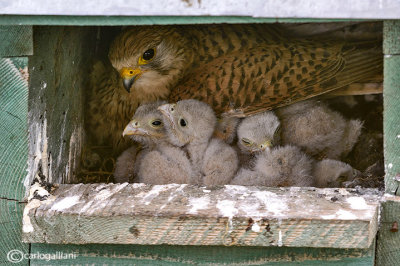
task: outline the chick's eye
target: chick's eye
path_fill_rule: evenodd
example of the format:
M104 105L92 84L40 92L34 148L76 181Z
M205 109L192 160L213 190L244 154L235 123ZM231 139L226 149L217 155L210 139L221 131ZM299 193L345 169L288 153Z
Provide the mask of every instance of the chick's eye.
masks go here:
M159 120L156 120L152 122L152 125L155 126L161 126L162 124L163 123Z
M184 119L180 119L180 121L179 122L182 127L185 127L187 124L185 120Z
M252 142L248 139L244 138L241 139L241 140L243 144L247 146L251 145Z
M142 58L147 61L152 59L153 58L155 53L154 49L149 49L147 50L143 53Z

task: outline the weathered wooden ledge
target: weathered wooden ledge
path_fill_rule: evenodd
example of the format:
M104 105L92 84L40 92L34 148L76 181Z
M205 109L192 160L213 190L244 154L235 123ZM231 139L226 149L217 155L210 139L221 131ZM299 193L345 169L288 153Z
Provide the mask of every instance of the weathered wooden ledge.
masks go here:
M354 189L278 188L245 187L228 185L223 187L211 188L175 184L163 185L125 184L94 184L60 185L49 199L33 205L24 212L24 222L28 220L31 230L23 230L23 242L67 244L110 243L126 244L214 245L257 246L319 247L340 248L369 248L377 232L380 195L373 189L359 191Z

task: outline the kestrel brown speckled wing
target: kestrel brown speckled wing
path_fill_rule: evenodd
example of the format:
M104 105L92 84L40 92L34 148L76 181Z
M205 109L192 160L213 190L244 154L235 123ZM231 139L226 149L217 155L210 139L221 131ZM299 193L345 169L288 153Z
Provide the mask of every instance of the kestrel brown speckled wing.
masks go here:
M325 93L347 85L358 80L370 77L381 71L382 67L382 57L380 49L370 48L358 49L352 46L344 46L340 44L301 42L291 46L283 44L271 45L253 49L239 51L217 58L209 63L196 68L187 75L187 79L172 90L169 101L176 101L182 99L194 98L207 102L213 107L217 114L228 113L237 116L246 116Z

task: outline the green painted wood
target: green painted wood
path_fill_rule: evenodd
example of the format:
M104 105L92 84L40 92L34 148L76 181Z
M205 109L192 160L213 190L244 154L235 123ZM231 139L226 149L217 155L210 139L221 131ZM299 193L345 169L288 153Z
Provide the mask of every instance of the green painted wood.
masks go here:
M28 89L27 82L21 74L20 70L27 66L27 58L18 58L8 59L4 58L0 60L0 265L17 265L7 261L7 253L13 250L18 250L24 253L28 253L29 245L21 242L22 212L24 204L22 203L25 189L23 185L26 174L26 164L28 155L27 116L27 107ZM20 263L20 265L28 265L27 261Z
M236 247L176 246L161 245L157 246L123 245L62 245L32 244L31 253L48 254L54 254L59 251L65 254L76 254L76 259L54 261L32 260L30 265L72 265L98 264L137 265L206 265L212 264L237 265L373 265L374 261L374 244L368 249L332 249L271 247L267 248L257 247Z
M400 20L392 20L390 21L385 21L383 30L384 38L383 49L385 54L389 55L400 54Z
M378 236L376 256L376 265L385 266L398 265L400 260L400 231L393 232L393 226L394 222L400 223L400 197L391 197L382 203L381 222L380 229L378 232Z
M400 55L386 55L384 59L384 116L384 152L386 176L385 177L385 184L386 192L389 193L399 195L400 193L399 187L400 175Z
M33 51L32 26L26 25L9 25L5 26L0 26L0 57L21 56L32 55Z
M34 53L29 62L30 81L29 96L29 121L30 131L29 152L34 155L29 159L29 176L31 181L40 168L50 182L63 183L70 183L75 170L79 167L82 141L83 137L83 124L84 94L89 73L89 69L92 64L91 59L95 50L92 45L86 44L94 44L97 31L90 27L43 27L39 26L34 28Z
M177 24L200 24L223 23L270 23L283 22L281 23L330 22L359 21L371 21L373 20L351 19L325 19L303 18L261 18L232 16L61 16L39 15L41 16L28 15L24 16L20 15L0 15L0 25L111 25L154 25Z

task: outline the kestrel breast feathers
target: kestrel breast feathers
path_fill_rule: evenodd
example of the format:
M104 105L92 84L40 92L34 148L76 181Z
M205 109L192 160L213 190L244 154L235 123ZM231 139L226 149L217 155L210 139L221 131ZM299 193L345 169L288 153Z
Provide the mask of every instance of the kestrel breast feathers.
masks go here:
M153 26L134 27L126 29L117 36L110 47L109 58L114 70L96 70L92 74L88 113L95 111L102 120L112 124L111 129L115 135L110 137L113 143L122 139L122 131L139 104L160 99L165 99L174 102L181 99L197 99L209 103L218 115L246 116L325 93L342 87L354 82L375 76L382 71L382 54L379 41L373 40L353 42L313 39L290 38L279 32L272 26L261 24L243 25ZM110 125L105 125L92 115L87 121L91 130L107 134L102 127L110 129Z

